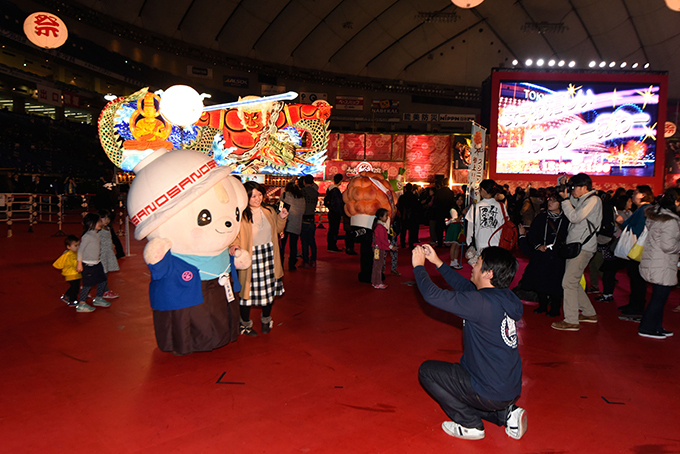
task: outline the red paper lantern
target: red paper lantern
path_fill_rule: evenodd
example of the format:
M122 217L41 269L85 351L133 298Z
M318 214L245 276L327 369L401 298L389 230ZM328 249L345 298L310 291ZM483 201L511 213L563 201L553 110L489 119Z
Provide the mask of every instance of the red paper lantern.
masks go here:
M477 6L483 2L483 0L452 0L452 3L457 6L463 8L472 8Z
M680 0L665 0L665 2L668 8L672 10L677 12L680 11Z
M68 31L66 26L62 20L54 14L43 12L36 12L27 17L24 23L24 32L27 38L34 44L39 47L49 49L57 48L64 44L68 37Z

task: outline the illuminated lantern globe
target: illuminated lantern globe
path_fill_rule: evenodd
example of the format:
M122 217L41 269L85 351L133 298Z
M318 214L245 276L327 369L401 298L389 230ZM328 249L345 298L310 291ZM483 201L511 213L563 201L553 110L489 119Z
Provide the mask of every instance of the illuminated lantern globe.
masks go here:
M679 12L680 12L680 0L665 0L665 2L668 8L674 11Z
M203 108L202 97L191 87L184 85L176 85L169 88L161 95L160 110L163 116L173 124L185 127L194 123L200 118Z
M49 49L54 49L59 47L65 43L68 37L68 31L66 26L60 18L52 14L44 12L36 12L27 17L24 23L24 32L27 38L34 44L39 47Z
M475 7L479 5L484 1L482 0L452 0L452 3L457 6L461 8L471 8ZM667 0L668 3L669 0Z

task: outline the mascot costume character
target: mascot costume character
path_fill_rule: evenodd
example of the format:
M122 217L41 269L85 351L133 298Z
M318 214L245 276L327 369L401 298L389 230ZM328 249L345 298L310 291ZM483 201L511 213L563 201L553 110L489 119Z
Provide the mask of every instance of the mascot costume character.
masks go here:
M372 242L373 238L373 222L375 218L375 214L380 207L388 210L390 220L396 215L395 202L395 195L390 184L382 174L368 171L361 171L358 175L350 180L347 188L343 195L343 200L345 204L345 212L351 219L351 224L355 229L356 240L360 245L360 270L358 278L360 282L370 283L371 279L373 260Z
M221 167L206 154L193 150L173 149L165 143L182 128L151 110L158 108L158 99L145 93L112 101L104 110L99 120L100 139L105 150L113 162L125 170L132 170L136 175L129 190L127 206L131 222L135 225L135 239L149 239L144 251L144 259L151 271L150 298L157 344L160 350L182 355L198 351L211 351L236 340L239 334L239 305L236 294L240 289L236 270L250 267L251 259L249 252L238 249L230 256L229 247L238 235L242 213L247 205L247 195L240 181L231 176L231 167ZM158 124L153 135L143 132L140 119L132 137L141 143L120 140L121 133L135 118L133 111ZM156 147L143 149L148 143Z

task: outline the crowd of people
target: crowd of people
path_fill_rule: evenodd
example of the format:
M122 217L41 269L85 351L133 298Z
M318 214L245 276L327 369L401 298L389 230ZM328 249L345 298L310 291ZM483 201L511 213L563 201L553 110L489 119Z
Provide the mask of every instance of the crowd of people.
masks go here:
M650 186L640 185L633 189L620 188L615 191L596 190L589 175L579 173L555 188L517 188L514 193L490 180L483 180L479 187L480 200L466 208L456 202L442 208L452 210L447 222L456 226L446 238L453 242L450 267L461 269L459 231L464 232L468 260L472 264L485 248L500 245L502 226L507 222L518 227L520 252L529 259L519 284L512 290L522 299L539 303L535 311L553 317L564 316L563 320L552 323L552 328L564 331L578 331L582 323L597 323L597 313L588 295L596 294L595 302L610 302L615 300L616 272L626 268L630 284L627 303L619 307L621 320L640 323L639 336L663 339L674 335L662 327L655 307L668 298L669 289L677 284L677 269L680 252L680 236L670 234L677 225L672 223L677 217L674 202L680 189L670 188L656 198ZM614 255L620 233L627 229L637 238L641 238L644 230L655 233L640 257L636 259ZM429 189L433 207L437 201L437 189ZM648 285L652 285L653 294L649 305L646 300ZM431 245L441 246L436 228ZM664 243L656 242L660 231L664 232ZM645 320L656 319L652 326ZM435 228L440 218L434 217Z
M680 255L680 188L670 188L657 197L647 185L613 191L596 190L589 175L578 174L554 187L517 189L513 194L490 179L479 184L479 201L466 205L465 193L452 191L444 185L422 189L406 183L393 218L385 208L377 210L372 228L372 286L376 289L388 288L383 282L388 252L391 256L391 272L397 272L398 246L411 248L415 280L426 302L463 318L464 351L459 363L426 360L419 369L419 382L451 419L441 425L447 435L476 441L485 437L484 420L503 427L510 438L520 439L527 430L527 412L515 404L521 395L522 369L518 350L517 325L523 314L522 299L539 303L534 311L552 317L565 316L550 326L559 331L578 331L582 323L597 323L599 319L589 293L598 304L616 301L616 272L625 268L631 284L627 304L620 306L622 320L639 323L639 336L663 340L674 334L663 327L663 312L672 289L677 286ZM233 256L239 248L251 252L252 265L238 270L240 319L239 334L258 337L250 312L254 306L261 312L261 333L266 334L273 329L272 303L284 293L284 265L288 245L288 271L316 268L317 252L315 231L319 188L310 175L288 182L278 201L269 200L265 187L251 180L243 184L249 201L242 215L239 234L229 250ZM109 227L111 212L102 207L98 213L90 213L83 218L84 230L81 239L70 234L65 240L66 251L54 263L69 285L61 299L79 312L92 312L97 307L110 307L110 300L120 296L108 288L108 273L119 270L116 256L121 252ZM340 235L340 225L347 222L341 186L343 175L336 175L323 200L329 210L328 251L353 254L357 229L345 226L344 237ZM630 258L618 252L617 242L625 232L644 240L641 256ZM423 265L432 263L453 291L442 291L430 279ZM500 235L506 226L518 231L518 252L504 244ZM517 257L521 253L529 260L519 283L513 290L509 288L519 267ZM463 255L473 269L469 281L456 272L463 267ZM447 267L434 248L450 247L450 262ZM420 244L421 225L430 228L429 244ZM94 286L97 290L90 306L87 295ZM108 201L111 194L103 193L99 204ZM647 287L651 285L651 298L647 301ZM298 255L298 239L303 253Z

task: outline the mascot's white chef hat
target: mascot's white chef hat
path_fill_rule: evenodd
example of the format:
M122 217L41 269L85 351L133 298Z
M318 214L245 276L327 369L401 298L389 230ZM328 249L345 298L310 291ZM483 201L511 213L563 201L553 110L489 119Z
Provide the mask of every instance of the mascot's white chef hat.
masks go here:
M231 167L221 167L207 155L200 152L189 150L176 150L169 152L165 148L154 152L141 161L133 170L136 176L131 185L128 196L127 205L130 218L135 227L135 239L141 240L197 198L204 194L217 183L231 174Z

